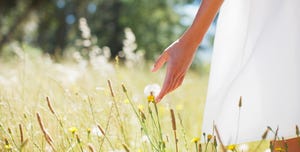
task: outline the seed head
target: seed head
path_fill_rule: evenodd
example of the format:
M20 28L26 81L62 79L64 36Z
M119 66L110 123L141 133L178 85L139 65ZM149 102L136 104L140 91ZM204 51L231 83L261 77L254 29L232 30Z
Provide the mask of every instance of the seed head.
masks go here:
M207 142L209 142L212 138L213 136L210 134L208 134L207 137Z
M299 134L299 128L297 124L296 127L296 134L298 138L299 136L300 132Z
M238 107L239 106L240 109L242 106L242 96L240 96Z

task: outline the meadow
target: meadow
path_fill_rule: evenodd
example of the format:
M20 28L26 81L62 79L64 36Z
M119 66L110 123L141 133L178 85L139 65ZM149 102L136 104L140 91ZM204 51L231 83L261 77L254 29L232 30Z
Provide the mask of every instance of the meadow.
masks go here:
M135 61L124 63L118 59L110 60L102 55L95 55L85 60L79 54L74 54L74 60L55 62L47 55L33 55L22 50L9 60L0 60L0 147L1 151L66 151L83 152L87 151L116 152L127 152L131 151L138 152L165 151L171 152L176 151L217 151L218 144L215 136L201 134L202 115L204 106L209 72L189 71L183 84L179 89L171 93L159 103L155 104L149 90L144 91L145 87L154 84L161 84L164 77L164 69L155 74L150 72L151 64L141 61ZM265 151L268 142L266 141L257 149L261 142L248 145L233 145L227 148L232 151Z

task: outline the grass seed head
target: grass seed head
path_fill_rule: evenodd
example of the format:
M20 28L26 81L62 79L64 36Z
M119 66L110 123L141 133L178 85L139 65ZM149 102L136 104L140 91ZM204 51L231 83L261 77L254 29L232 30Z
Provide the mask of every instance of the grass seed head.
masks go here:
M52 114L55 114L55 111L54 111L49 98L47 95L46 99L48 107Z
M299 128L297 124L296 127L296 134L298 138L299 136L300 132L299 134Z
M262 138L264 141L267 137L269 129L268 129L263 133Z
M174 111L173 109L170 109L171 116L172 124L172 129L175 130L176 130L176 122L175 118Z
M240 96L238 107L239 106L240 109L242 106L242 96Z

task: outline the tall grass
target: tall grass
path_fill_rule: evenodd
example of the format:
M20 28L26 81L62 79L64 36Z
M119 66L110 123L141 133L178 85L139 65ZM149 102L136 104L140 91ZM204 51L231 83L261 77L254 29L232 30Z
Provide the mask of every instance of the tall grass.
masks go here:
M95 65L89 64L83 67L80 62L55 63L48 57L32 57L24 52L24 58L18 58L8 63L1 63L0 72L0 128L0 146L2 150L11 151L123 151L175 151L176 147L182 152L192 148L192 144L183 140L188 140L195 135L200 134L202 117L202 111L207 81L207 74L200 77L198 73L189 72L185 81L183 87L173 93L159 104L149 103L147 97L143 92L145 86L151 83L161 83L164 76L163 73L153 74L149 72L150 66L144 65L133 70L119 65L115 62ZM180 114L182 122L174 137L174 128L169 109L174 109L174 115ZM139 120L143 112L146 119L141 124ZM188 111L195 111L192 120ZM127 92L123 91L122 84L126 86ZM136 114L132 108L137 109ZM103 66L99 69L95 66Z

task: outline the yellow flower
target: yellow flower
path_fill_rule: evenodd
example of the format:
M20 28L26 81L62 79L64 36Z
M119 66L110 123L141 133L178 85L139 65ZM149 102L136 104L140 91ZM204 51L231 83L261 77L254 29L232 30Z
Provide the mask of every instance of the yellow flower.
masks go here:
M73 134L75 134L76 133L78 129L75 127L71 127L67 130Z
M4 148L7 150L11 150L12 148L10 144L5 144Z
M233 144L228 146L227 145L227 149L232 151L236 150L236 145Z
M147 97L149 103L156 101L155 100L155 98L152 94Z
M191 141L191 142L196 143L201 139L198 137L194 137Z
M208 143L212 138L213 136L210 134L208 134L207 139Z
M286 151L282 148L280 147L276 148L275 147L275 151L284 152Z
M176 110L178 111L183 110L184 106L181 104L177 105L176 106Z
M89 128L87 128L87 133L90 134L91 133L91 129Z
M124 102L125 103L127 104L130 103L128 99L125 99Z
M139 109L143 111L144 110L144 106L140 104L136 107Z

